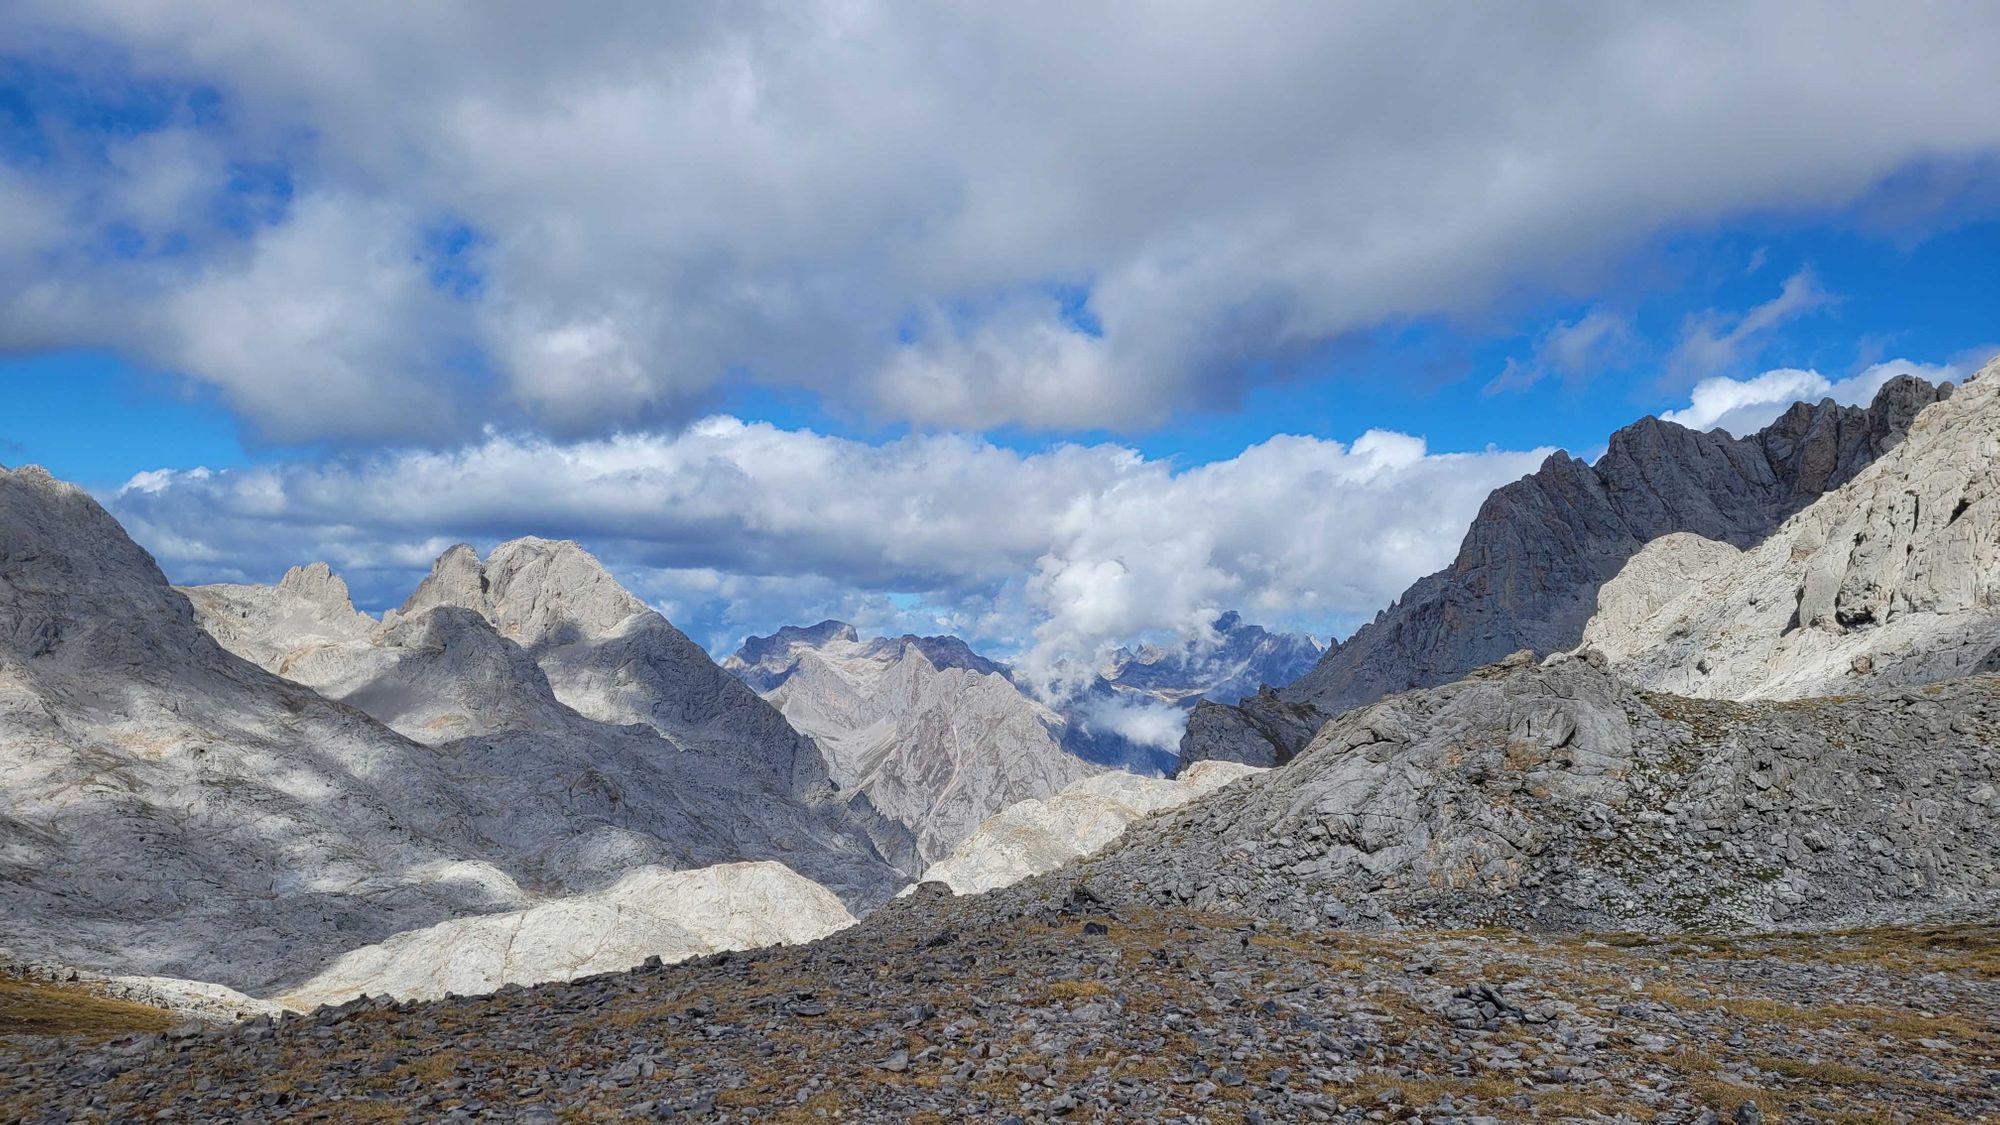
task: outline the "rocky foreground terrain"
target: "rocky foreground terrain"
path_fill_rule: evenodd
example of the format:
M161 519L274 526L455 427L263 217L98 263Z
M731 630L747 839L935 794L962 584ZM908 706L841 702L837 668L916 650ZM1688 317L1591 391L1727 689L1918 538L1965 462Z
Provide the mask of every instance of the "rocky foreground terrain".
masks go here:
M1462 931L1389 934L1301 930L1207 913L1112 907L1064 894L1068 883L1037 881L998 895L954 899L932 887L877 913L864 926L821 941L463 999L411 1004L368 1002L224 1028L162 1028L157 1015L42 986L0 986L0 1103L8 1121L820 1121L1095 1120L1182 1121L1973 1122L2000 1114L2000 930L1985 926L1795 935L1654 937Z

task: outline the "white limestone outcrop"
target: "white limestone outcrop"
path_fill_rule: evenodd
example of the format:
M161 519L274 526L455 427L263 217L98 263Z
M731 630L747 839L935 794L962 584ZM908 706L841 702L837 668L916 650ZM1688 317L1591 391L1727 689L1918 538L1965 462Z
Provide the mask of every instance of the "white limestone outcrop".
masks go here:
M1173 779L1142 777L1115 771L1075 782L1051 798L1022 801L987 819L946 857L924 872L923 882L945 882L956 894L974 894L1003 887L1093 854L1117 840L1133 822L1157 812L1178 807L1262 769L1232 762L1206 761L1195 764Z
M635 869L604 890L540 902L520 910L451 920L345 953L313 978L278 998L296 1010L339 1003L363 994L409 1000L491 992L507 984L526 985L631 969L654 956L667 963L715 952L812 941L854 924L855 919L832 893L776 862L730 863L680 872L652 866Z
M1819 498L1755 547L1744 551L1681 534L1650 543L1601 591L1597 613L1586 627L1581 647L1602 652L1621 676L1644 687L1691 696L1734 699L1795 698L1855 690L1870 685L1912 685L2000 669L2000 365L1990 365L1950 397L1927 407L1915 418L1904 441L1849 482Z

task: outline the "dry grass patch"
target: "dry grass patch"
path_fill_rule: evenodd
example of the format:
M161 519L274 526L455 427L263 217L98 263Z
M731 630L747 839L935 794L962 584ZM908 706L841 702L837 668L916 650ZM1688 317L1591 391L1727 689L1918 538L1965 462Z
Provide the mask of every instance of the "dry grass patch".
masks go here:
M0 1035L51 1035L101 1038L130 1033L162 1031L175 1021L170 1013L147 1005L100 996L81 987L0 976Z

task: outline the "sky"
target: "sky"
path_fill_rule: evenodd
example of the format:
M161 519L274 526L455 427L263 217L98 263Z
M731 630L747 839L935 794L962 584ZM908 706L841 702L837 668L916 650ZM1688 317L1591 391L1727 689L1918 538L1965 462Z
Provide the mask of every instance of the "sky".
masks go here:
M1223 609L1272 626L1342 637L1451 556L1484 495L1560 450L1590 459L1614 429L1647 414L1747 434L1798 398L1861 402L1894 373L1961 379L2000 346L2000 15L1974 4L1557 4L1427 11L1397 4L478 3L295 5L136 0L11 0L0 17L0 464L39 463L92 489L177 581L274 581L290 564L329 560L372 611L396 605L445 546L532 534L577 538L712 652L778 626L840 616L872 631L954 632L1036 669L1080 667L1118 643L1200 635Z

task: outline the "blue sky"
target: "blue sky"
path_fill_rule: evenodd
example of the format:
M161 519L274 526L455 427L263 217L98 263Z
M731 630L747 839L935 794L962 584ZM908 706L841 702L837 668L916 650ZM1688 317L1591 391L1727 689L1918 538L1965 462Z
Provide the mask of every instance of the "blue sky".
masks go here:
M1996 20L1980 11L1811 13L1760 4L1650 16L1595 6L1537 28L1474 12L1448 37L1396 8L1276 9L1240 23L1201 12L949 12L863 4L842 12L599 4L593 19L554 21L532 6L243 10L198 2L157 20L89 2L9 6L0 27L0 344L0 463L39 462L98 491L178 580L273 580L287 564L329 556L372 609L393 603L443 545L530 533L576 535L708 646L821 615L967 634L1000 651L1082 661L1107 645L1197 630L1223 608L1283 626L1341 635L1450 553L1480 497L1557 447L1590 456L1620 424L1688 406L1696 383L1719 380L1753 420L1782 408L1742 388L1764 372L1854 398L1893 369L1957 377L2000 344L2000 123L1991 118Z

